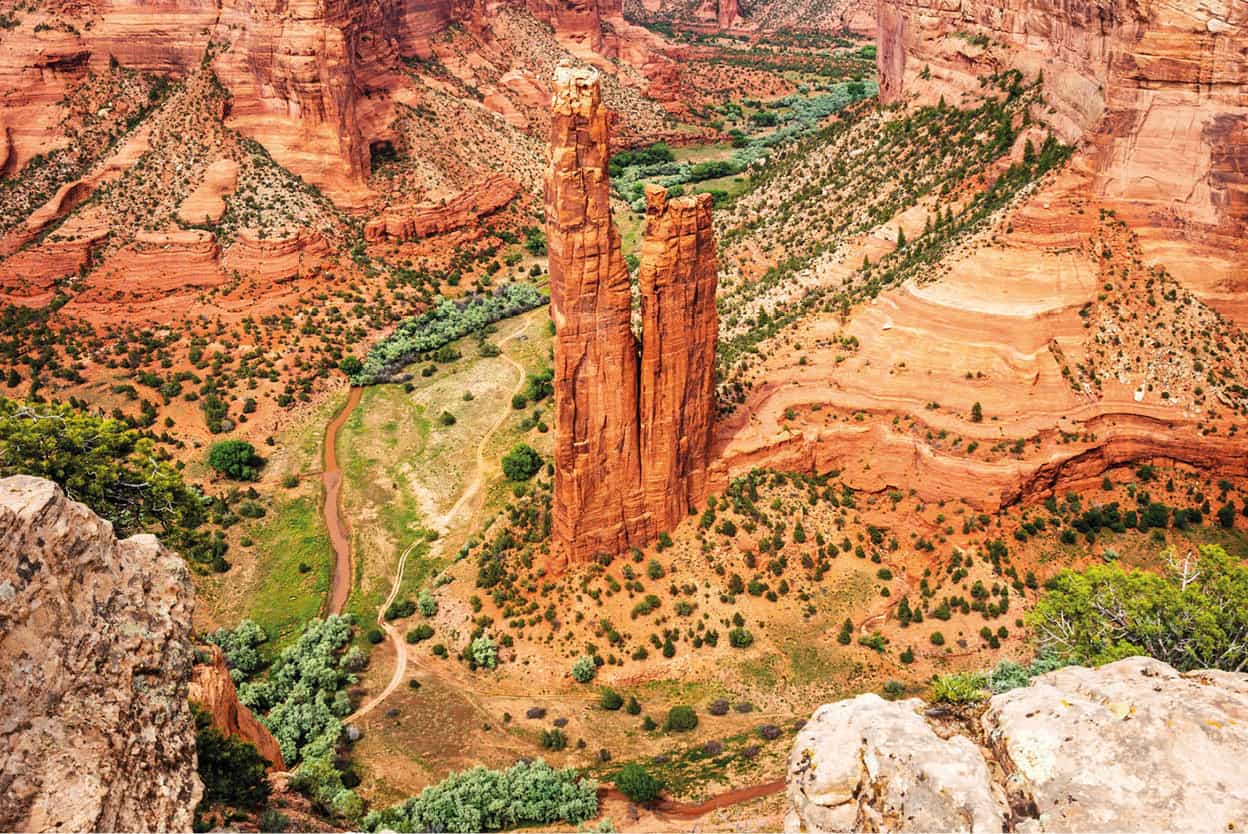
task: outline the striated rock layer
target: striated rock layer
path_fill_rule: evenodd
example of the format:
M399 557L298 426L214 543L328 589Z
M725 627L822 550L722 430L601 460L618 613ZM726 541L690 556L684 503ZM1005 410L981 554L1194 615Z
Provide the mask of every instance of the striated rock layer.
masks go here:
M719 322L715 302L719 268L711 220L711 195L706 193L669 199L665 189L657 186L646 187L646 234L642 249L639 275L643 329L641 367L641 452L644 502L662 530L675 525L704 494L715 419L715 355Z
M258 721L247 707L238 700L236 689L227 669L224 653L218 646L210 645L203 648L210 656L209 662L195 665L187 697L212 716L213 724L224 734L251 743L268 762L270 771L284 771L285 767L279 744L267 727Z
M643 318L642 356L639 368L637 341L632 332L629 278L611 214L606 169L609 153L608 120L596 71L563 65L556 70L546 202L552 314L555 325L555 482L553 512L556 568L645 543L658 533L675 525L704 491L715 409L714 370L717 318L714 302L717 268L708 195L668 200L663 188L647 191L647 224L640 277Z
M926 101L979 89L979 79L1009 67L1018 68L1028 82L1043 76L1045 111L1034 115L1053 126L1065 142L1084 142L1094 193L1117 204L1120 214L1134 225L1167 227L1175 235L1200 237L1215 245L1241 242L1248 229L1248 97L1248 6L1241 2L1183 2L1143 4L1127 0L1092 3L1049 0L953 0L934 4L926 0L883 0L878 4L880 96L887 104L913 92Z
M473 187L464 190L449 199L437 203L427 202L404 207L391 207L365 225L364 233L367 240L378 241L386 239L408 240L445 232L468 226L506 206L520 191L519 183L503 175L495 173Z
M147 534L117 541L110 525L81 504L68 500L59 487L44 479L16 476L0 480L0 786L0 829L23 831L146 831L189 830L202 790L196 771L195 730L187 699L193 655L190 631L193 590L185 563Z
M1035 678L1028 686L994 696L978 722L982 748L954 722L939 723L919 699L888 703L872 693L820 707L796 737L789 759L786 830L807 832L880 830L903 831L1239 831L1248 823L1248 776L1241 765L1248 752L1248 674L1210 671L1181 674L1165 663L1138 656L1094 669L1070 667Z

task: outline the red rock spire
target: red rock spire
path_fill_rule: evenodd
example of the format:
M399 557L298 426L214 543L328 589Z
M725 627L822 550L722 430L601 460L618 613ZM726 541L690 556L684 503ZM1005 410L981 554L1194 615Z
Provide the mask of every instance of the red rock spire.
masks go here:
M711 220L711 196L705 193L668 199L666 190L657 186L646 187L646 227L639 275L643 325L641 377L641 449L644 505L661 531L673 528L703 496L715 415L715 356L718 327L716 297L718 266Z
M616 553L649 537L641 499L638 413L638 348L630 327L631 308L629 278L610 211L608 175L609 144L607 111L602 104L597 71L560 64L555 73L549 166L546 175L546 214L551 285L551 309L556 329L554 351L555 455L553 530L557 555L553 567L587 561L599 552Z
M546 179L546 213L551 282L551 308L556 330L554 351L555 473L553 506L554 570L645 544L661 531L673 528L703 494L714 416L714 363L717 329L715 302L717 269L708 195L669 200L661 187L647 189L647 224L640 277L644 331L640 370L637 343L630 328L631 305L629 279L610 209L607 170L609 155L608 121L596 70L561 64L555 73L550 158Z

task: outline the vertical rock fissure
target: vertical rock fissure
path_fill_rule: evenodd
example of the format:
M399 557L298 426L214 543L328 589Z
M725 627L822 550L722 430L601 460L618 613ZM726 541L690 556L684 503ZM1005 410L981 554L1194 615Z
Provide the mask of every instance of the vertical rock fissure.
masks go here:
M555 477L552 519L555 570L644 544L677 523L704 492L715 410L714 361L718 323L715 302L717 265L708 194L670 199L663 188L647 188L647 225L639 270L643 326L640 349L632 332L629 278L610 207L608 114L602 104L598 73L589 68L560 64L555 73L549 166L546 175L546 215L551 284L551 309L554 322Z

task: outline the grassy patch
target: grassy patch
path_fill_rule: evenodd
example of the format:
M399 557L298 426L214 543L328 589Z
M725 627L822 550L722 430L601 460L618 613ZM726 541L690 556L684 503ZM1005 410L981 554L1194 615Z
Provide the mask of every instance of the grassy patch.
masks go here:
M274 501L271 513L254 528L255 547L261 556L257 564L255 586L245 614L264 628L271 638L265 649L269 654L276 654L296 636L305 622L317 616L329 588L332 547L320 513L319 499L306 493L289 499L280 497ZM301 572L300 565L309 569Z

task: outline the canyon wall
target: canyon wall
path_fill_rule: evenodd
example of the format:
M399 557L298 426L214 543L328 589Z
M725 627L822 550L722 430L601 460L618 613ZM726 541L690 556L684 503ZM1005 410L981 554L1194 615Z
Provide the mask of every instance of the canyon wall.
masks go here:
M714 361L717 326L714 298L717 275L709 196L668 199L661 188L647 192L647 224L640 278L644 327L640 368L637 341L632 332L629 277L610 209L608 113L602 103L597 71L565 65L556 68L549 168L546 177L546 215L551 284L551 308L554 325L555 475L553 517L556 569L644 543L681 520L704 488L714 412Z
M0 82L13 93L0 102L0 177L21 169L32 157L64 142L59 130L60 101L92 71L102 71L113 61L137 70L179 77L207 64L229 94L226 124L260 143L277 162L327 193L341 208L361 208L369 198L370 144L388 138L396 100L410 99L403 59L434 59L431 41L453 23L482 34L500 7L522 7L551 26L557 38L582 59L609 69L612 57L659 72L656 37L626 22L615 0L418 0L409 4L395 0L219 0L90 0L81 5L48 11L32 10L26 23L42 28L0 31Z
M1231 831L1248 824L1248 781L1241 764L1248 751L1248 736L1238 729L1248 722L1248 674L1205 670L1181 674L1161 661L1136 656L1097 668L1069 667L1037 677L1029 685L992 696L974 728L961 723L949 710L930 709L921 700L887 701L872 693L820 707L797 735L789 758L787 832L877 831Z
M1248 4L1234 0L1207 2L1141 3L1130 0L1063 2L1056 0L946 0L881 0L878 6L879 47L877 54L882 100L890 104L912 93L928 104L942 95L955 103L963 92L980 90L980 79L1007 68L1017 68L1028 83L1043 75L1044 107L1032 115L1053 127L1066 143L1081 143L1094 193L1115 205L1125 218L1219 245L1239 243L1248 229Z
M0 829L12 831L148 831L189 830L202 790L196 771L195 727L187 699L193 656L190 629L194 590L184 561L147 534L117 541L110 525L81 504L69 500L57 485L43 479L16 476L0 479L0 717Z

